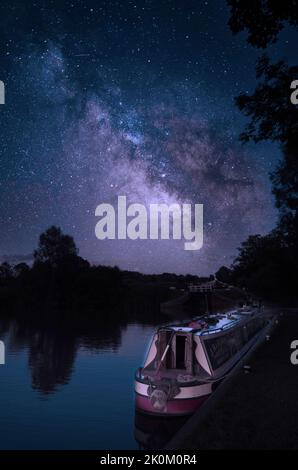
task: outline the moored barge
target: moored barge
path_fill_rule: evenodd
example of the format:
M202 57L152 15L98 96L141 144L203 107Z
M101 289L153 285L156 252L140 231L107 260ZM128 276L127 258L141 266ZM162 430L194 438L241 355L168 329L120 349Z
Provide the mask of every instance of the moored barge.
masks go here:
M208 397L216 387L228 374L255 342L268 321L259 306L253 305L239 308L226 313L221 313L205 315L183 324L163 326L157 330L153 337L143 366L137 370L135 378L135 403L138 410L147 413L159 415L185 415L193 413Z

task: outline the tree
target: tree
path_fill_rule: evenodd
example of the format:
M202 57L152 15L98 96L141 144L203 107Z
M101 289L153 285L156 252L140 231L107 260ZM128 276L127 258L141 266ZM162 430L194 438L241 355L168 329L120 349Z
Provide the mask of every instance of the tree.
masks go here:
M290 98L290 84L298 75L298 66L289 67L284 61L280 61L275 64L271 64L267 56L263 54L257 63L256 72L256 78L261 80L252 95L241 93L236 99L236 103L241 111L247 116L251 118L251 120L239 138L244 142L252 141L257 142L264 140L271 140L286 144L297 139L298 123L298 108L291 103Z
M289 98L291 81L298 76L298 66L289 67L282 60L276 64L270 64L267 56L262 56L257 65L257 78L262 79L252 95L241 94L235 99L240 110L251 119L240 138L243 142L269 140L281 143L284 158L279 163L276 169L271 175L271 179L277 207L281 210L281 216L290 211L297 211L298 205L298 108L291 103Z
M252 95L242 93L236 99L237 106L250 120L240 137L243 142L269 140L280 144L283 157L271 175L272 189L279 212L278 227L266 236L255 235L248 238L239 249L239 255L232 266L234 279L243 286L272 298L280 296L289 299L297 300L296 288L298 272L297 260L298 254L298 144L298 107L293 105L290 100L291 91L290 84L298 77L298 66L289 66L283 60L271 65L267 56L263 55L258 62L255 74L260 81ZM264 48L270 43L275 42L285 22L298 27L298 9L296 0L287 0L280 2L269 0L254 0L249 2L242 0L226 0L232 9L229 24L233 32L236 33L248 29L248 42L255 46Z
M230 269L225 266L221 266L215 274L215 278L221 282L224 283L229 284L231 281L232 272L231 269Z
M12 278L12 268L9 263L5 262L3 262L0 266L0 281L4 281L4 282L11 278Z
M233 277L237 283L242 287L246 287L248 290L268 299L276 299L279 297L287 296L293 289L293 285L286 274L291 268L285 256L286 252L282 240L277 232L274 231L267 236L255 235L249 236L247 240L243 242L239 250L239 254L233 265Z
M13 267L13 271L14 277L18 278L19 277L24 275L28 273L30 269L29 267L26 263L22 262L20 263L19 263Z
M284 61L280 61L275 64L270 64L267 56L263 55L256 66L257 78L262 80L252 95L241 94L235 99L239 109L251 120L240 137L243 142L269 140L281 143L283 158L279 163L276 169L271 175L273 190L276 200L276 205L280 210L280 227L287 232L287 224L291 224L290 232L297 223L298 195L298 160L297 156L298 150L298 107L293 105L290 101L290 83L298 77L298 66L288 66ZM279 33L287 21L291 26L298 27L298 13L297 0L285 0L281 2L270 0L253 0L249 2L245 0L226 0L231 10L231 16L229 22L231 30L235 34L246 29L248 33L248 42L257 47L265 48L268 44L277 40Z
M236 34L247 29L248 35L248 42L254 46L260 48L265 48L268 44L276 42L279 34L286 22L295 27L298 27L298 9L296 0L285 0L281 1L273 0L227 0L228 5L230 6L231 14L229 25L233 33Z
M62 263L67 259L73 258L77 258L78 254L78 250L72 237L68 235L64 235L59 227L52 226L40 235L38 249L34 251L34 259L36 263L43 263L47 262L54 267Z
M290 83L298 77L298 66L288 66L283 60L271 65L267 56L263 55L256 66L257 78L261 80L252 95L241 94L235 99L239 109L251 120L240 137L243 142L252 141L270 140L280 143L283 154L283 157L271 175L272 189L280 215L278 228L279 234L284 238L284 242L292 251L292 255L296 256L298 249L298 239L297 234L298 220L298 107L290 102ZM271 42L275 42L286 21L293 26L298 27L298 9L296 0L286 0L282 2L278 2L271 0L256 0L248 2L241 0L227 0L231 10L229 25L234 33L247 29L249 34L248 42L257 47L265 47Z

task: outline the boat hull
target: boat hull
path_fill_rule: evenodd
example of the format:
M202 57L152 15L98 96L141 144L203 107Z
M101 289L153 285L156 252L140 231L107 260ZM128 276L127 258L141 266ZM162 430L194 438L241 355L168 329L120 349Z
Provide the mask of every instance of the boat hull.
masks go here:
M166 406L164 410L157 410L153 407L151 403L150 398L142 395L136 394L135 397L135 401L136 409L141 412L153 415L162 416L177 416L190 415L194 413L205 401L209 395L198 397L183 399L173 399L168 401Z
M180 391L176 397L167 400L166 405L163 409L156 409L153 405L148 392L149 386L143 382L136 379L135 384L135 405L137 410L147 414L163 416L180 416L193 414L206 400L212 392L212 388L211 384L203 384L192 386L180 386Z

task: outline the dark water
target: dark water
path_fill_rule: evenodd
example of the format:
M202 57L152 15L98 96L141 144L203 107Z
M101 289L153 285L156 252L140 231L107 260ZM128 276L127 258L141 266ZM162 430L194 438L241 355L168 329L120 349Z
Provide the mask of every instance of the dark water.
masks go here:
M0 339L4 340L6 349L6 364L0 366L0 414L1 418L0 435L0 449L132 449L140 447L135 438L148 440L155 448L165 443L168 424L153 422L143 417L136 417L136 431L133 389L134 370L142 363L146 348L155 326L143 326L135 323L120 327L111 325L100 327L100 331L81 337L60 328L35 329L22 326L17 322L11 322L0 329ZM156 429L160 430L162 443L157 442ZM155 434L153 441L150 435L151 431Z

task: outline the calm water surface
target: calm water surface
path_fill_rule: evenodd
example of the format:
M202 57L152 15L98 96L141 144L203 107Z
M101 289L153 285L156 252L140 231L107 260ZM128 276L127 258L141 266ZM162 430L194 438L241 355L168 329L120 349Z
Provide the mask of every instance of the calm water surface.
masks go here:
M132 324L116 328L110 326L108 332L104 331L97 335L79 338L75 335L64 333L59 329L43 332L36 330L29 330L14 323L0 332L0 338L6 342L6 364L0 367L0 413L1 417L0 438L0 449L130 449L139 448L134 436L135 430L135 417L133 387L134 371L142 363L147 346L155 327Z

